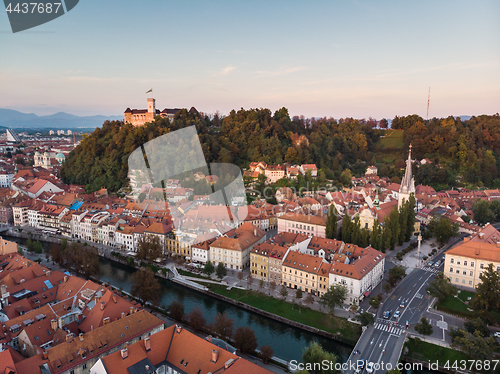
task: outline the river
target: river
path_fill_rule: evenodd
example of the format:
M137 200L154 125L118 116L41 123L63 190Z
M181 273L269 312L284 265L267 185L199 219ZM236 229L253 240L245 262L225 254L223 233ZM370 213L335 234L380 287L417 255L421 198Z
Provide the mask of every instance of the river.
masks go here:
M218 312L222 313L226 312L234 322L234 330L241 326L249 326L255 333L259 347L263 345L270 345L274 351L274 355L287 361L296 360L300 362L304 348L313 341L317 341L325 350L336 354L341 362L345 362L352 349L348 346L342 343L322 337L239 308L233 305L210 297L201 293L160 278L159 281L162 288L159 305L169 306L175 300L182 302L186 315L197 305L201 308L207 323L211 323ZM100 263L100 279L119 289L130 292L132 282L131 277L135 269L101 258ZM5 239L14 241L24 245L27 240L13 237L5 237ZM46 251L51 243L42 243Z

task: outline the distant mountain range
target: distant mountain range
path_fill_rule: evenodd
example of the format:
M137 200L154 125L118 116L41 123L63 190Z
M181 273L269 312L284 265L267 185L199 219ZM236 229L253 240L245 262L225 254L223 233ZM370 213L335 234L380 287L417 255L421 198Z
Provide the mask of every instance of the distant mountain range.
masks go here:
M123 115L119 116L106 116L102 115L88 116L77 116L63 112L59 112L51 115L39 116L33 113L24 113L14 110L0 108L0 126L10 128L46 128L61 129L84 128L92 128L99 127L107 120L123 120Z

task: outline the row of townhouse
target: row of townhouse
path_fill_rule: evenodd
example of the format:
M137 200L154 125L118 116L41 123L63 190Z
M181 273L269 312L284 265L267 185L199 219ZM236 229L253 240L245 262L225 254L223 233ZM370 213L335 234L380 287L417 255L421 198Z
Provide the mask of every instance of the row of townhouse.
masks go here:
M285 232L254 248L251 252L251 274L257 279L280 284L293 289L298 289L321 297L333 284L340 284L346 287L348 291L347 302L361 301L365 297L379 284L383 277L384 271L384 259L385 255L371 247L363 248L337 240L306 236L302 234L294 234Z

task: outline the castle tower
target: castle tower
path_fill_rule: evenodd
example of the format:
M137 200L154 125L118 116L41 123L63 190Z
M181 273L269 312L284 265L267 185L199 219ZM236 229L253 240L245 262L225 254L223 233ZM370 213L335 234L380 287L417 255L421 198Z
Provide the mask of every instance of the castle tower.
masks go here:
M147 99L148 105L148 113L153 113L153 117L156 113L155 102L155 99L153 98L149 98Z
M404 201L407 201L412 193L415 194L415 186L414 179L412 173L411 149L412 148L411 143L409 147L409 152L408 159L406 163L406 167L405 174L400 187L398 199L398 208L400 208Z

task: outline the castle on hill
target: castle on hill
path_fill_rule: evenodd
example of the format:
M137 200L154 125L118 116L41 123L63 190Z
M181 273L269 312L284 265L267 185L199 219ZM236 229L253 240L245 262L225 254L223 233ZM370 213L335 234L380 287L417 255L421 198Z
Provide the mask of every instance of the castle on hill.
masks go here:
M181 109L177 108L173 109L165 108L160 112L155 106L155 98L147 98L147 109L133 109L127 108L124 113L124 123L130 123L136 127L144 125L146 123L153 122L156 116L160 116L163 118L168 118L171 122L175 116ZM198 113L198 111L193 107L188 111L191 113Z

